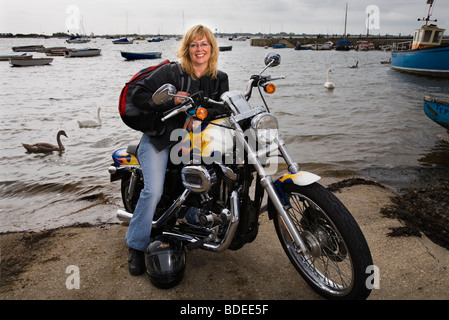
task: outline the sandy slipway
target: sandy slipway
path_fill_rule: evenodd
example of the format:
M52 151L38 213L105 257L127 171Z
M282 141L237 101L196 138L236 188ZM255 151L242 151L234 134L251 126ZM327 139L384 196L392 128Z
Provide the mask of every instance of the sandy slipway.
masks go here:
M119 223L96 226L69 227L35 233L14 233L0 235L1 255L0 299L64 299L106 299L121 300L134 299L157 300L215 300L219 299L234 300L295 300L300 299L317 300L321 299L299 276L283 251L274 229L273 222L268 219L266 213L260 218L260 231L256 240L237 251L228 251L221 253L197 250L188 253L185 277L179 286L168 290L157 289L151 285L146 275L135 277L129 275L127 265L127 249L124 239L127 227ZM392 191L375 184L342 184L334 192L350 210L363 230L371 250L374 263L378 270L376 286L369 298L373 300L426 299L447 299L449 283L449 251L433 242L424 235L392 237L391 232L407 225L392 214L387 217L381 210L394 208L398 198ZM118 207L110 205L99 205L86 209L86 214L93 215L105 210L114 215ZM79 274L79 283L73 280L74 271Z

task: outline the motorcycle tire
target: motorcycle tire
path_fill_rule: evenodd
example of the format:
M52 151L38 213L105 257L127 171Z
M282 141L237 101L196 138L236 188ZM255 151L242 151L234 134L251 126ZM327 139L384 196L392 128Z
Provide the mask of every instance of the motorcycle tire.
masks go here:
M297 271L316 292L327 299L341 300L346 299L365 299L370 295L372 287L367 281L370 274L366 273L368 267L373 265L371 254L365 238L360 228L346 207L328 190L319 184L315 183L307 186L300 186L293 184L283 184L282 188L289 203L287 211L298 231L306 241L309 252L305 255L295 246L281 219L276 213L270 216L275 217L274 222L276 231L285 252ZM270 210L274 210L272 204Z
M134 191L132 195L129 194L129 186L131 177L131 173L125 173L127 174L123 174L121 181L121 191L122 199L124 206L125 210L130 213L133 213L136 207L138 200L140 196L140 193L143 187L143 183L139 181L136 184Z

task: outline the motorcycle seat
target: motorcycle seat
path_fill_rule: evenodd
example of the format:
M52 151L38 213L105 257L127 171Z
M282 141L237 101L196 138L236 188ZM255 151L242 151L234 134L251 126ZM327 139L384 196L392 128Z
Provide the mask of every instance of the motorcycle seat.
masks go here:
M138 144L136 145L128 145L126 152L133 155L137 157L138 151L139 144L138 146Z

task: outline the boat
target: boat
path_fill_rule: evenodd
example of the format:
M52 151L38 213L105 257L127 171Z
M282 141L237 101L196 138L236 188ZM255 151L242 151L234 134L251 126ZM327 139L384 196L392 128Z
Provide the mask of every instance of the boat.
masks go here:
M127 52L121 51L121 56L128 60L148 59L156 59L161 58L162 52Z
M99 56L101 52L101 49L91 48L80 49L76 49L70 48L72 49L67 49L63 51L64 55L64 57L68 58L75 57L88 57Z
M30 66L49 65L53 60L53 58L32 58L28 59L9 59L10 64L13 66Z
M90 39L86 37L76 36L71 36L70 38L66 40L67 43L74 44L80 44L87 43L91 41Z
M336 45L335 48L335 50L340 51L349 51L352 47L351 43L347 40L339 40Z
M12 50L15 52L42 52L44 48L44 46L42 45L28 45L26 46L20 46L12 47Z
M273 48L278 48L276 49L282 48L286 48L286 44L284 43L275 43L277 44L273 44L272 47Z
M159 37L155 38L146 40L149 42L159 42L163 41L163 38Z
M133 44L134 39L129 40L129 39L125 37L126 38L122 38L115 40L112 41L113 44Z
M26 53L22 53L24 54L14 54L0 55L0 61L9 61L9 59L30 59L34 56Z
M371 51L375 49L375 45L373 43L366 41L358 41L357 44L357 51Z
M232 51L232 46L220 46L219 49L219 51Z
M304 45L300 43L300 42L299 40L296 44L294 49L297 50L310 50L312 49L312 45L310 44L306 44Z
M322 44L322 50L331 50L333 47L333 43L332 41L328 41Z
M449 101L447 100L438 99L427 96L425 96L423 100L423 105L424 113L432 120L436 123L445 128L449 131Z
M297 41L295 45L295 50L311 50L311 45L306 45L308 44L304 45L300 43L302 42L298 41Z
M64 50L68 50L67 49L66 47L47 47L49 48L44 48L44 53L48 56L64 56Z
M430 5L427 18L418 19L418 21L427 21L421 28L415 30L414 37L412 42L403 42L396 44L391 52L391 68L397 71L399 71L430 76L445 77L449 77L449 43L442 42L445 29L439 28L433 24L429 24L429 21L437 22L430 19L433 2L433 0L427 0Z
M238 36L238 38L235 34L234 36L228 38L228 40L235 41L245 41L248 39L244 36Z

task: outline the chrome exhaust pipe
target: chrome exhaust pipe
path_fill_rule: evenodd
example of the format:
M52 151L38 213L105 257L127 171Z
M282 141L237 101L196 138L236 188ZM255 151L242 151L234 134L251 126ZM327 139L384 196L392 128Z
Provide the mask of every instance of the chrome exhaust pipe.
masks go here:
M227 233L224 239L221 243L217 244L205 243L203 246L204 249L213 251L217 252L221 252L227 249L230 245L233 239L239 223L240 217L239 212L238 195L238 191L234 190L232 193L230 198L231 202L231 215Z
M116 215L119 220L126 222L130 222L130 221L132 217L132 213L130 213L124 210L118 210Z

